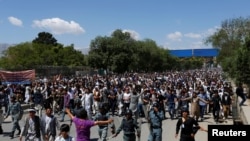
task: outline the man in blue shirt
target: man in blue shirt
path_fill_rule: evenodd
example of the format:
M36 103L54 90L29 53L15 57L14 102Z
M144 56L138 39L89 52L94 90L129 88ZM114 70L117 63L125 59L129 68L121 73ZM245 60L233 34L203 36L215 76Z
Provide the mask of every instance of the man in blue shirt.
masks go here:
M153 107L149 113L149 118L150 128L150 132L149 136L148 141L162 141L162 122L164 119L164 114L163 110L159 110L160 108L159 104L157 103L153 103L153 104L152 108Z
M200 113L201 121L205 120L204 119L204 116L205 112L207 109L207 103L204 102L200 100L199 103L200 109ZM207 101L211 98L209 96L204 90L204 88L200 88L200 93L198 94L198 98L199 97Z

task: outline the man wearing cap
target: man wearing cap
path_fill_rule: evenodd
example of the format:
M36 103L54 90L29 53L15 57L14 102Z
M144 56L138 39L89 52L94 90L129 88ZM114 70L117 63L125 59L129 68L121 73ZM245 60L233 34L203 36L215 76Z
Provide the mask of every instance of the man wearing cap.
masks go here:
M136 120L132 117L132 111L129 109L127 109L125 113L125 116L127 117L123 118L123 119L120 126L115 133L113 137L116 137L123 129L123 140L126 141L136 141L135 130L137 131L137 137L140 137L140 132L141 132Z
M156 102L154 103L153 103L152 107L154 107L150 110L149 115L149 120L148 118L150 125L150 132L149 136L148 141L162 141L162 122L164 119L164 113L161 109L160 111L160 107L158 103Z
M19 122L21 115L22 108L20 103L16 101L16 99L13 95L11 98L11 102L8 107L7 113L6 114L5 119L10 115L11 115L13 124L12 130L10 136L12 140L14 137L14 133L17 128L18 132L17 134L19 135L21 131L20 127Z
M110 117L109 113L105 107L105 104L104 106L101 102L99 105L99 112L94 116L93 120L98 121L108 121L106 120L110 119ZM99 139L102 141L107 141L108 130L108 126L110 125L106 124L104 125L99 125L99 131L98 129ZM111 127L111 132L114 132L114 125L112 122Z
M25 141L41 141L41 122L39 116L36 115L36 111L35 108L31 108L27 111L29 111L29 116L25 118L25 122L20 135L20 141L22 141L22 137L25 136Z

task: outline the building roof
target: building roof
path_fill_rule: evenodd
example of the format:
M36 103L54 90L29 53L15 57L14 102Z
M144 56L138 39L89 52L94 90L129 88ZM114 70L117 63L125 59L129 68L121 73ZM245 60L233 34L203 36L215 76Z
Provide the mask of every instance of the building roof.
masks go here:
M191 49L175 50L170 50L170 54L177 57L216 57L218 55L219 51L220 50L212 48L210 49Z

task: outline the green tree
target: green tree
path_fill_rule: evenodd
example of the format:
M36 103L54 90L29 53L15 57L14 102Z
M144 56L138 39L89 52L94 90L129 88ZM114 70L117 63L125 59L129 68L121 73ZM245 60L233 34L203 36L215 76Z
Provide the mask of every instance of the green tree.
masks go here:
M85 65L84 56L80 51L75 50L73 45L69 46L63 47L63 45L56 42L56 39L49 33L45 33L43 32L38 34L40 38L36 38L31 44L30 42L22 43L16 45L8 48L4 53L0 60L0 64L3 69L14 70L33 69L39 66L81 66ZM46 40L48 41L42 41L44 40L42 39Z
M43 44L48 45L57 46L57 44L58 44L56 39L55 39L51 33L45 32L40 32L39 34L38 32L38 37L35 38L32 42L32 43Z
M120 73L129 70L129 66L133 60L132 54L133 54L134 49L133 45L135 41L131 38L129 33L124 33L120 30L117 30L112 33L111 37L103 37L99 36L95 38L95 39L91 41L89 54L88 59L88 63L90 66L95 68L108 70L115 71Z
M119 73L135 71L137 72L141 71L145 72L160 71L164 71L168 69L174 69L174 63L176 62L176 58L170 56L169 51L165 49L161 48L157 46L156 42L150 39L146 39L142 41L138 41L134 40L128 32L123 32L119 29L113 32L110 37L103 37L99 36L95 38L96 39L91 41L90 50L88 57L88 64L92 67L100 69L110 70Z
M250 84L250 58L249 60L250 53L249 49L247 43L248 45L248 40L244 46L239 48L237 54L236 60L235 62L236 66L235 71L235 77L238 83L241 82L241 83Z
M211 44L213 47L217 48L221 49L217 58L218 62L225 62L222 60L237 53L234 51L238 50L236 49L243 45L245 37L246 37L249 35L250 31L250 18L246 18L240 17L239 18L229 19L223 21L221 25L221 28L218 28L216 32L212 35L208 37L205 41L207 44ZM225 64L223 65L226 66L228 65L228 67L230 66L229 64Z
M218 48L221 50L219 55L219 59L221 57L222 59L227 56L235 53L231 51L234 49L236 49L241 46L244 41L243 39L249 35L250 31L250 18L246 18L240 17L238 18L232 19L228 19L223 21L220 28L218 28L216 32L212 35L210 36L206 39L205 40L206 43L209 44L211 43L213 47Z

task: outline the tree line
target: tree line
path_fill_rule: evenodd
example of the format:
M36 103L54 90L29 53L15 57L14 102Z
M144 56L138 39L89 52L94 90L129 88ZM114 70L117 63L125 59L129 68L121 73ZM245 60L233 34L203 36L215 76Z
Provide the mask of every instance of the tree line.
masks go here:
M30 42L21 43L10 47L2 53L4 54L0 59L0 65L2 69L11 70L15 70L32 69L38 66L66 66L70 67L79 66L89 67L95 69L102 69L117 73L132 72L160 72L172 70L177 70L198 69L202 67L205 58L194 57L188 58L178 58L171 55L168 49L158 46L155 41L150 39L136 40L132 38L129 32L124 32L120 29L116 29L110 36L97 36L95 39L91 40L89 53L85 55L80 51L75 49L72 43L69 47L57 42L53 35L47 32L40 32L36 38ZM219 48L219 54L217 57L217 62L228 76L234 79L238 83L250 84L250 18L238 17L240 18L228 19L222 21L221 26L211 35L204 40L206 44L210 44L215 48Z
M205 43L210 44L215 48L217 48L220 50L218 55L217 60L222 67L224 72L226 72L227 76L234 79L236 83L244 83L248 85L250 85L250 34L250 17L239 17L237 18L229 19L222 21L221 26L221 27L217 29L215 33L214 33L205 40Z
M129 32L123 32L119 29L117 29L109 36L97 36L95 39L91 40L89 53L85 56L81 51L74 49L73 43L69 46L65 46L56 40L51 33L45 32L40 32L37 37L30 42L21 43L10 47L2 53L4 54L0 59L0 65L2 69L11 70L16 70L33 69L42 66L66 66L71 67L80 66L89 67L95 69L101 69L116 73L133 72L160 72L172 70L181 70L201 68L203 63L203 58L183 58L181 59L171 55L169 51L157 45L155 41L148 39L139 41L132 38Z

